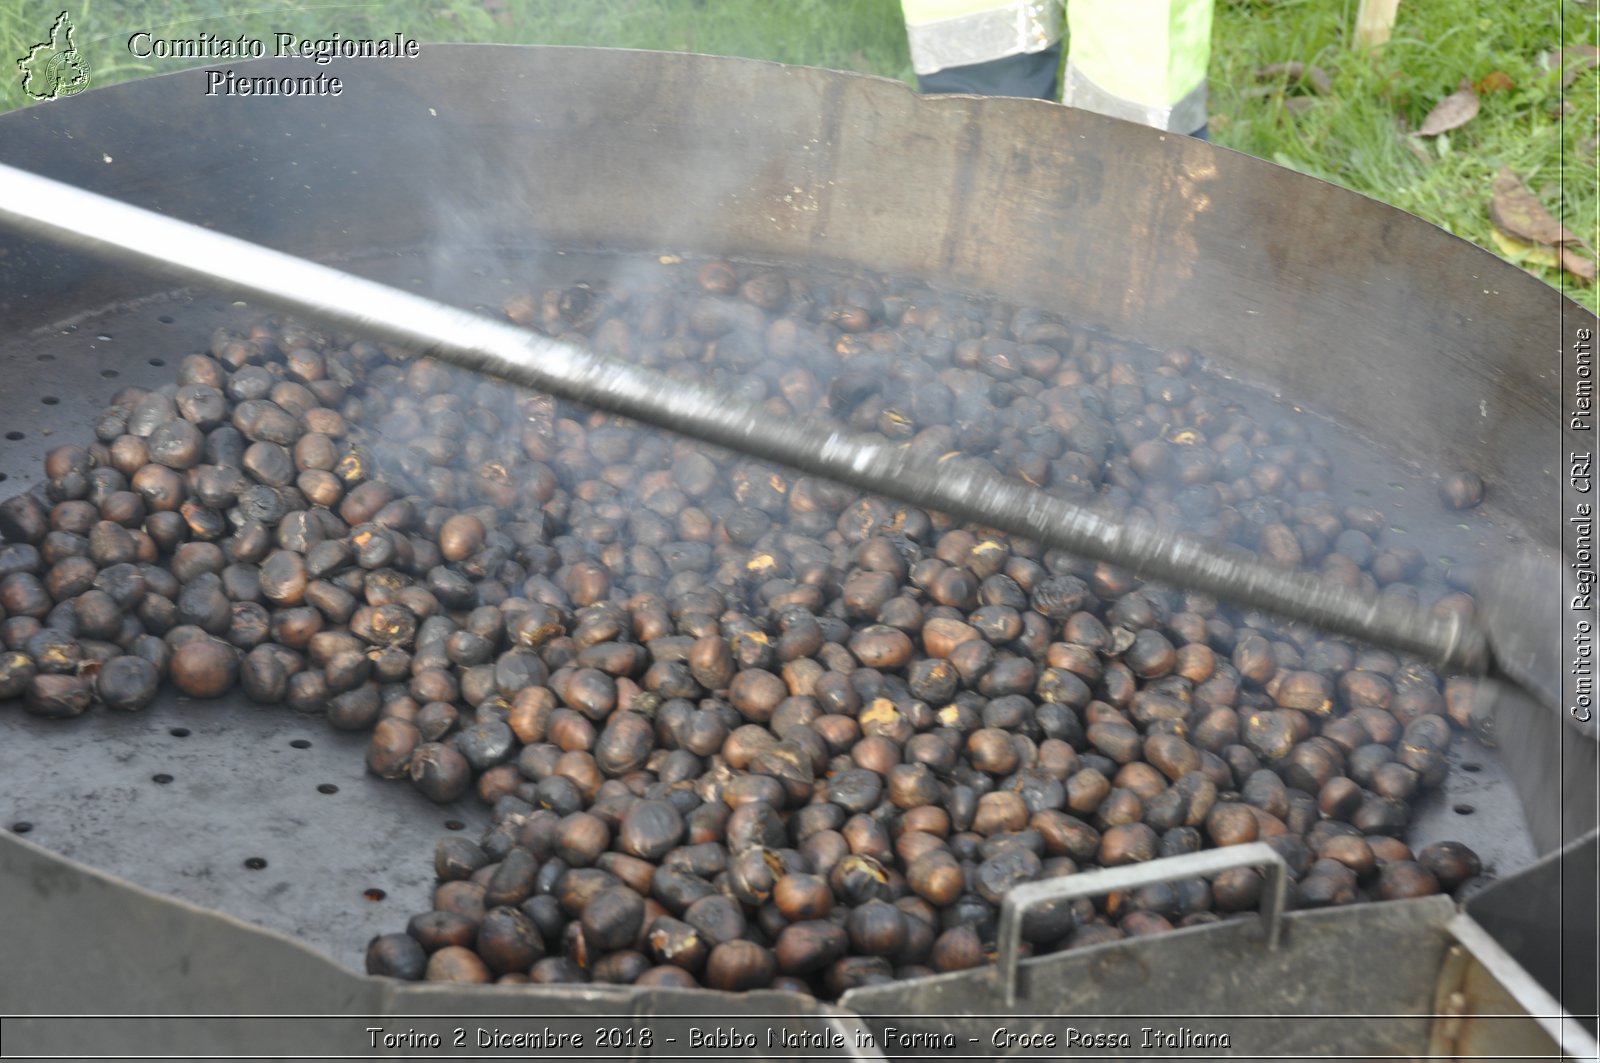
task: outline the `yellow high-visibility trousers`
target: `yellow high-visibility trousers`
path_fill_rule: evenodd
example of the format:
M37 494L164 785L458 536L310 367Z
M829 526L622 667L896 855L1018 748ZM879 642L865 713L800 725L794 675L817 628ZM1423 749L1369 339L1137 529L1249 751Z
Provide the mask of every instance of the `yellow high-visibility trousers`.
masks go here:
M1063 18L1063 0L901 0L915 72L920 76L1042 52L1058 44L1066 30L1068 49L1061 99L1065 104L1176 132L1191 133L1206 125L1206 82L1213 0L1068 0Z

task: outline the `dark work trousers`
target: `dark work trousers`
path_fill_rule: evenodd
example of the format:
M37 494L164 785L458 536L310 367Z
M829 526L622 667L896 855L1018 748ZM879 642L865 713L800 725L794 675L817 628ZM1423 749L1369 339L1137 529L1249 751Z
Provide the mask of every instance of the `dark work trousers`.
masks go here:
M1045 99L1055 101L1058 95L1058 76L1061 59L1061 44L1057 44L1037 53L1021 54L978 64L949 68L918 78L920 91L924 94L958 94ZM1190 135L1202 140L1209 140L1208 128L1204 126Z

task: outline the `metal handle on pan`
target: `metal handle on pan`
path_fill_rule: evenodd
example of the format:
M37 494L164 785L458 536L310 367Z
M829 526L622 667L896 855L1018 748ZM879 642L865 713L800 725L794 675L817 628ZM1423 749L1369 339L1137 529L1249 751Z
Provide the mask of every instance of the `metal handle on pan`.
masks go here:
M1268 949L1276 949L1280 938L1285 899L1287 865L1275 850L1265 843L1257 842L1019 885L1007 894L1002 903L998 933L997 969L1003 985L1005 1005L1009 1008L1015 1004L1022 923L1025 912L1042 903L1093 896L1181 879L1208 875L1239 868L1260 868L1265 878L1260 908Z

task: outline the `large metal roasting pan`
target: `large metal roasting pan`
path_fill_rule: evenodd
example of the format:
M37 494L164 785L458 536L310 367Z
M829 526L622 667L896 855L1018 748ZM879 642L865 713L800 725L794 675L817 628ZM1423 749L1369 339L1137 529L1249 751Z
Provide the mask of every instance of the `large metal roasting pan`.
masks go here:
M1344 476L1385 475L1389 509L1438 552L1490 559L1511 545L1558 552L1567 454L1591 446L1562 422L1561 371L1574 336L1595 317L1511 265L1393 208L1227 150L1039 102L917 97L895 82L704 56L582 49L428 46L418 60L334 62L346 88L338 99L208 98L200 71L120 85L0 117L0 160L219 230L468 304L495 305L521 258L495 250L540 247L812 261L883 270L1043 307L1153 346L1192 343L1221 372L1298 401L1370 442L1340 453ZM1562 1035L1552 997L1439 899L1287 916L1279 950L1266 951L1253 924L1229 924L1023 963L1023 1001L1006 1002L991 971L855 994L830 1010L771 993L739 998L625 990L466 993L439 987L394 987L352 974L366 940L427 906L430 848L447 825L475 832L486 819L481 807L435 808L406 787L363 775L360 739L235 699L198 704L165 696L141 716L48 723L0 707L0 827L32 826L26 835L0 832L0 903L8 928L0 1013L521 1013L728 1018L727 1025L882 1029L911 1012L974 1010L995 1015L1262 1013L1234 1024L1236 1052L1459 1053ZM85 437L93 415L118 385L165 383L172 364L241 311L207 292L168 292L157 280L0 235L0 495L32 486L49 446ZM1419 818L1416 837L1465 839L1501 878L1491 929L1517 911L1516 956L1526 965L1594 899L1593 845L1539 861L1494 753L1461 740L1450 780ZM39 1019L6 1027L43 1052L220 1050L231 1034L188 1019L134 1030ZM1432 503L1432 473L1470 467L1490 483L1490 502L1464 527ZM1210 955L1239 974L1194 995L1158 972ZM1285 1043L1286 1015L1398 1013L1392 1021L1317 1020ZM262 1052L292 1054L326 1043L262 1026ZM978 1016L945 1023L985 1040L1004 1019ZM302 62L241 63L252 74L305 73ZM608 259L573 254L575 275ZM1100 987L1100 995L1056 994L1066 984ZM1344 972L1369 975L1333 993ZM1486 1008L1512 1017L1463 1021Z

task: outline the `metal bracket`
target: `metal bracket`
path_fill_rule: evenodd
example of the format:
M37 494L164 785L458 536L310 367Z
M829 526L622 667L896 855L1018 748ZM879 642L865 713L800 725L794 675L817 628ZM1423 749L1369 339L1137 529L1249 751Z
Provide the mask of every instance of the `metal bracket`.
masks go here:
M1275 850L1265 843L1255 842L1114 868L1110 868L1016 886L1002 901L998 934L997 974L1002 981L1005 1007L1012 1007L1016 1001L1022 920L1027 911L1043 903L1093 896L1186 878L1205 876L1239 868L1261 869L1265 878L1260 908L1268 950L1276 950L1280 939L1285 905L1287 865Z
M1440 977L1439 996L1448 1000L1450 1018L1435 1034L1454 1052L1455 1040L1460 1037L1464 1016L1483 1010L1483 1003L1473 1006L1467 988L1471 962L1480 965L1495 983L1550 1039L1562 1059L1590 1063L1600 1058L1600 1043L1470 915L1461 912L1447 924L1447 930L1458 942Z

